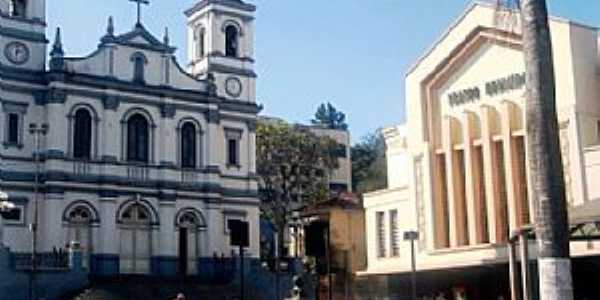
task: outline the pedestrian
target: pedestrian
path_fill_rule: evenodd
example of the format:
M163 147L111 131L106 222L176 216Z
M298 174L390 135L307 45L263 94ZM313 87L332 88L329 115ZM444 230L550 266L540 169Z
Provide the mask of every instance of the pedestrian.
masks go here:
M184 300L186 299L184 294L182 293L178 293L175 299L176 300Z

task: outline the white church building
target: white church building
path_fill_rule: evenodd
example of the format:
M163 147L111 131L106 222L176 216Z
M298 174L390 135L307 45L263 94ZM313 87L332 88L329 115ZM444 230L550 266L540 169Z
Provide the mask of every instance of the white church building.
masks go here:
M139 20L123 32L109 19L97 49L83 57L70 57L63 50L59 29L51 38L46 33L46 0L0 0L0 141L0 190L6 192L18 209L4 220L3 244L15 253L30 253L34 239L29 225L38 223L35 249L36 253L49 253L77 240L84 251L84 265L94 274L110 276L118 274L172 275L202 273L215 256L231 256L235 248L229 245L228 219L241 219L249 222L250 245L245 252L251 257L259 256L259 203L255 170L255 133L257 114L262 108L256 104L253 42L254 6L239 0L201 0L185 12L188 29L188 62L183 66L176 61L174 45L170 45L167 32L159 39L147 30ZM35 160L36 145L40 150L39 165Z

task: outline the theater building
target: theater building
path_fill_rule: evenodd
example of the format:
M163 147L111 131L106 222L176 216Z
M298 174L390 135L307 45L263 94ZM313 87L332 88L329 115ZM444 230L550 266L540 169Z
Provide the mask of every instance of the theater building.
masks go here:
M229 257L236 248L230 245L227 221L234 219L248 221L250 244L246 252L252 259L259 256L259 204L255 171L255 131L259 106L255 101L254 44L254 6L239 0L200 0L181 15L181 22L187 24L189 61L182 66L175 57L176 45L170 44L168 30L158 36L147 30L140 18L135 24L124 24L107 16L104 35L88 40L90 45L97 46L87 57L68 56L68 43L63 44L59 30L47 36L46 0L0 0L0 166L0 186L17 208L4 222L4 238L0 242L16 254L29 255L33 246L38 254L50 253L76 240L84 251L84 266L94 275L138 274L164 276L209 274L214 255ZM29 130L31 124L47 128L44 135ZM36 244L28 226L37 223ZM32 154L37 152L41 153L38 165ZM67 33L78 28L64 28Z
M469 299L509 299L507 240L512 232L532 223L535 218L531 195L535 192L528 189L525 118L525 70L518 12L505 12L487 4L472 4L406 74L406 124L385 130L388 159L389 188L365 195L368 267L361 275L386 277L410 294L406 279L411 270L410 243L403 240L403 231L417 230L419 234L416 259L421 296L443 291L448 299L454 299L455 294L466 293ZM600 68L598 29L560 18L550 18L556 81L556 100L570 223L599 221L600 181ZM582 276L591 282L598 279L594 272L586 273L586 268L598 265L594 257L600 254L600 242L571 242L575 283L579 297L595 298L586 292L590 287L583 284ZM535 258L535 244L530 242L531 257Z

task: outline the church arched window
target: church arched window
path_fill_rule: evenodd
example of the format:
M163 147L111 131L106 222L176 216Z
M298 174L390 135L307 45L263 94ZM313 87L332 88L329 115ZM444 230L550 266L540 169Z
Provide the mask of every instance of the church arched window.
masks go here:
M11 16L20 17L25 17L26 15L26 9L27 5L26 0L10 0L10 3L9 12Z
M239 40L239 35L238 28L234 25L229 25L225 28L226 42L226 56L231 57L236 57L238 56Z
M181 133L181 163L182 167L187 168L192 168L196 167L197 159L197 144L196 129L193 123L187 122L182 126Z
M138 113L136 113L127 120L127 160L134 162L149 162L149 127L148 122L145 117Z
M204 44L205 36L205 29L201 27L197 27L194 33L195 54L196 58L198 59L202 58L205 54L205 48Z
M150 213L147 208L142 205L137 204L133 204L124 211L121 216L121 219L124 224L149 224L151 221L151 217Z
M73 143L74 141L73 156L76 158L89 159L91 158L92 136L92 118L90 113L87 109L81 108L76 111L74 118L75 119L74 126L74 130Z
M144 54L140 52L137 52L132 55L130 60L133 62L133 81L137 83L144 83L145 81L144 74L145 76L145 65L148 61Z

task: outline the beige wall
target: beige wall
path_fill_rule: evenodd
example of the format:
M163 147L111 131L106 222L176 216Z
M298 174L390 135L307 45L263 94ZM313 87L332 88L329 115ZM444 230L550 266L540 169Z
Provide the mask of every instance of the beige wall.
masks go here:
M407 157L389 160L388 180L399 188L365 194L366 223L368 250L368 273L403 272L409 270L410 258L401 254L398 258L377 257L377 242L376 213L393 209L401 210L400 232L416 228L421 234L417 257L419 269L435 269L506 261L505 242L508 233L531 221L534 213L527 194L524 117L524 85L518 85L499 93L487 93L487 84L525 71L519 31L519 15L497 12L492 5L473 4L409 71L406 77L406 135L404 143L393 142L397 134L387 134L388 157ZM553 41L558 116L568 202L573 207L600 198L600 189L594 188L594 182L600 182L600 151L598 134L600 116L597 29L552 17L550 24ZM592 244L587 248L573 242L573 255L587 255L600 252L599 244ZM464 102L451 104L457 92L478 88L479 97L463 97Z

